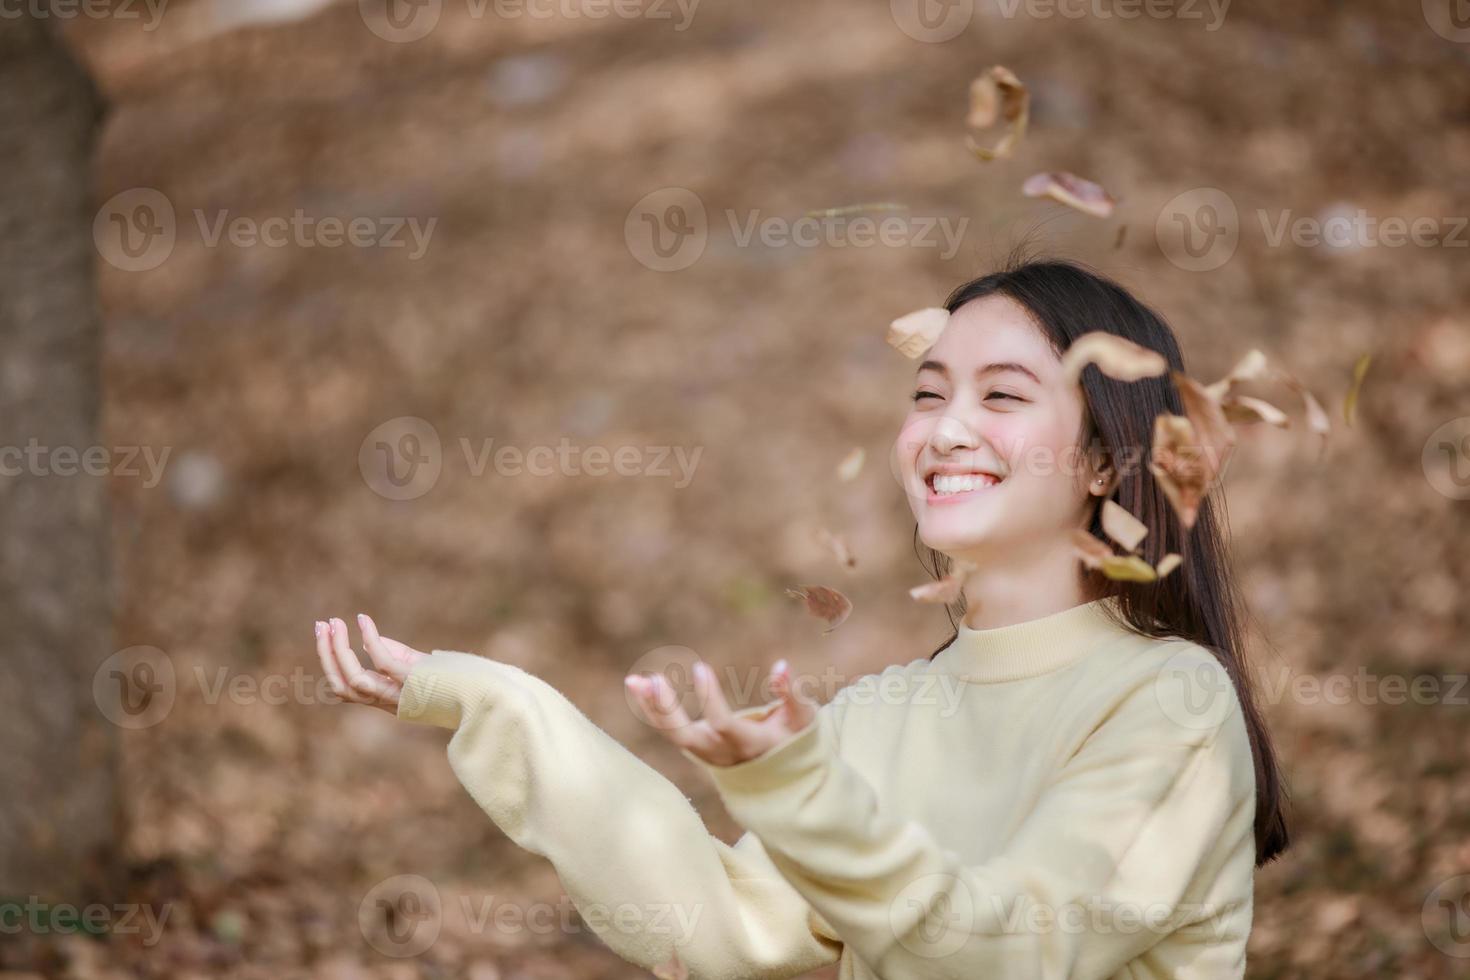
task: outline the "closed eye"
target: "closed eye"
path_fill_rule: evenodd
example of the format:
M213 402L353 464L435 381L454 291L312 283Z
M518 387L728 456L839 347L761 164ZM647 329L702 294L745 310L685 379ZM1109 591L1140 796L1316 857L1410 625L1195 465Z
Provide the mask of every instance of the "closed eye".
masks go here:
M941 398L940 394L933 392L920 390L922 391L917 391L911 396L913 401L916 402L924 398Z
M1012 394L1006 392L996 391L986 395L986 400L997 398L1013 400L1019 402L1024 402L1024 399Z

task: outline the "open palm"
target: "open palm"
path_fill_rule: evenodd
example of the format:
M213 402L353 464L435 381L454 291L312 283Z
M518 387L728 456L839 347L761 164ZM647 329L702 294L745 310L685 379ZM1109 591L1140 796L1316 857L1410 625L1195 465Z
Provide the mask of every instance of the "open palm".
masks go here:
M781 659L772 669L769 680L777 701L751 709L732 712L710 667L702 662L694 664L694 684L703 712L700 720L691 720L679 701L678 694L661 674L627 676L624 683L648 722L661 732L670 742L712 765L728 766L756 758L813 723L819 705L793 690L788 663Z

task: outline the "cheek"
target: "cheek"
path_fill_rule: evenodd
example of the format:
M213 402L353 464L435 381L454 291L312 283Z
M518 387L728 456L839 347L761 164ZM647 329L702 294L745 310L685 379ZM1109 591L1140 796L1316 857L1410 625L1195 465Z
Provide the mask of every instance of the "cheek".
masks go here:
M893 456L899 468L906 472L914 471L917 459L925 444L930 440L937 418L909 417L905 421L894 443Z
M1016 413L999 417L988 427L987 437L1006 461L1012 474L1032 478L1053 478L1066 473L1072 461L1075 434L1052 417L1029 413Z

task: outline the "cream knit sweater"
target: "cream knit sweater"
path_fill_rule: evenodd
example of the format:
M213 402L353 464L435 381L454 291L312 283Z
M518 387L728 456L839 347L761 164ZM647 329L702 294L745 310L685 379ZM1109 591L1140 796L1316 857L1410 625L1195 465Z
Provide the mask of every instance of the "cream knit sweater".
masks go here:
M676 953L694 978L778 978L837 963L842 979L1241 978L1252 915L1254 780L1251 752L1238 701L1224 670L1207 650L1186 641L1143 638L1111 624L1100 600L1032 621L985 631L965 627L943 652L859 678L822 707L815 722L757 758L726 768L703 763L731 814L749 831L732 847L710 835L684 793L595 725L557 690L517 667L454 651L438 651L415 667L403 690L398 716L455 730L447 751L457 777L493 821L517 844L549 859L589 927L622 957L650 969Z

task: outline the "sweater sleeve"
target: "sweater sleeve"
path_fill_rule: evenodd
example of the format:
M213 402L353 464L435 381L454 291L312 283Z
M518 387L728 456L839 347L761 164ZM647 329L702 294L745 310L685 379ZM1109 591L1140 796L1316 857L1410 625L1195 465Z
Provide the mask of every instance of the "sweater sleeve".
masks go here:
M758 838L747 832L733 847L710 835L686 795L595 724L555 688L515 666L460 652L438 650L415 666L403 687L398 717L454 730L447 752L454 772L478 805L517 845L551 860L566 891L590 928L620 956L648 970L667 962L674 951L695 980L742 980L792 977L837 961L842 945L833 935L817 933L811 908L772 865Z
M1254 776L1248 739L1235 697L1217 722L1200 726L1200 712L1181 685L1161 684L1153 675L1140 679L1055 776L1024 822L988 860L969 863L941 845L920 822L900 816L851 765L837 755L830 728L813 724L755 759L731 766L705 765L733 817L761 838L774 864L858 958L882 978L1108 978L1134 958L1148 955L1167 968L1160 976L1213 979L1243 976L1254 857ZM1214 656L1198 647L1200 672L1219 671L1214 680L1233 690ZM1184 941L1149 955L1149 950L1176 929ZM942 778L985 780L985 772L946 771Z

